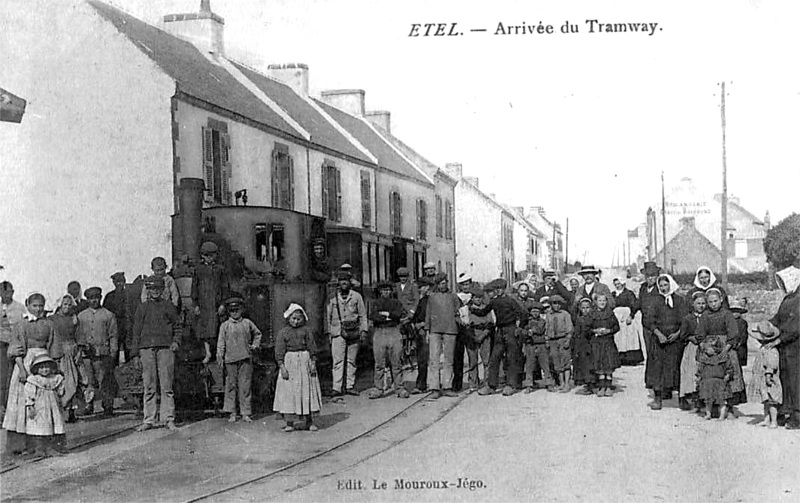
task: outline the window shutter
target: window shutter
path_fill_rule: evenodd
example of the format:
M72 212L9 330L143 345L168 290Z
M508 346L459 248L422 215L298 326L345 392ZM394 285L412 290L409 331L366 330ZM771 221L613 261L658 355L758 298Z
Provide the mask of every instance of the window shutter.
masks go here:
M287 190L286 199L286 209L294 209L294 167L293 158L287 154L287 175L286 192Z
M272 153L271 178L272 196L272 207L280 207L279 193L280 195L279 186L280 181L279 178L279 164L280 154L278 150L274 149Z
M368 172L362 170L361 175L361 191L362 213L362 226L368 229L371 225L371 194L370 177Z
M330 197L328 187L328 166L323 164L321 168L321 172L322 212L322 217L330 217L329 212L329 199Z
M389 229L390 233L394 233L395 217L395 203L394 192L390 193L389 206L389 213L390 225Z
M335 219L338 223L342 221L342 205L341 182L341 174L338 168L334 167L333 170L335 174Z
M230 135L221 132L220 137L220 154L222 166L221 180L222 198L223 203L230 205L231 201L230 180L232 176L230 158Z
M396 235L402 235L402 201L401 197L399 193L395 193L397 198L396 203Z
M205 185L205 195L207 199L212 199L214 191L213 181L214 177L213 152L213 142L212 129L203 126L202 131L203 163L203 169Z

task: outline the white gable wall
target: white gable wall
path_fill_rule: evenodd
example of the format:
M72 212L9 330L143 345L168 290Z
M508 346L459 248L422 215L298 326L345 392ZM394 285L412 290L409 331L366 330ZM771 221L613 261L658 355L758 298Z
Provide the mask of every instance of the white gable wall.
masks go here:
M48 297L48 306L64 291L69 280L78 279L84 288L95 285L111 289L110 275L117 270L125 271L129 279L148 271L151 258L159 254L170 260L170 217L173 208L170 100L176 85L154 63L87 4L76 0L9 0L4 3L4 19L0 39L4 62L0 67L0 84L29 102L21 124L0 123L2 181L0 191L0 263L5 267L0 276L13 282L20 301L28 291L39 290Z
M489 201L470 185L462 180L457 185L455 191L455 204L457 209L455 218L457 251L456 255L459 271L471 274L475 281L484 282L500 277L503 272L501 209Z

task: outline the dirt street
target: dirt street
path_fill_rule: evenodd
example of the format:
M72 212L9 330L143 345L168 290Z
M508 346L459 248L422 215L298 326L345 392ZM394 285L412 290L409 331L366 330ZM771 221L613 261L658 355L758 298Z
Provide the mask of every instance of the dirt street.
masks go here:
M409 440L357 466L285 495L289 501L726 501L800 501L800 435L797 431L771 430L752 425L760 417L761 405L749 404L740 407L743 416L722 423L679 410L675 399L659 412L647 408L648 397L643 385L643 366L618 370L618 391L611 399L540 391L527 395L480 397L472 394L438 423ZM441 480L450 482L448 488L414 489L416 481L435 485ZM343 489L348 481L360 482L363 489Z

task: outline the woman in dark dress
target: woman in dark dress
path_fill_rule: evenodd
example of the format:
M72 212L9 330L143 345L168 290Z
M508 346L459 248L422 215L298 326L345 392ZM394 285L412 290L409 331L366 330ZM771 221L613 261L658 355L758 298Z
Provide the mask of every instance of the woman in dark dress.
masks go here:
M652 410L661 410L663 400L672 398L672 390L679 389L680 377L680 364L683 346L679 339L681 321L688 311L685 300L676 293L679 287L670 274L660 274L656 282L660 297L660 301L654 301L652 307L646 315L644 326L653 333L653 339L648 356L645 374L645 383L647 388L653 389L654 399L649 405Z
M732 349L732 344L739 340L738 325L732 313L723 306L723 294L718 288L709 288L707 292L707 311L700 319L697 329L697 338L702 341L706 337L711 335L718 336L724 341L728 350ZM745 385L741 368L735 351L731 350L727 352L730 359L733 373L728 385L731 396L728 402L729 409L735 417L738 413L734 407L746 401Z
M780 379L783 390L783 403L780 411L788 418L785 424L787 429L800 429L800 269L792 266L777 272L776 281L786 294L780 305L776 314L769 322L780 330L780 334L778 338L763 347L769 348L777 347L779 354Z
M619 323L620 330L615 336L615 341L619 353L619 357L622 365L637 365L644 361L644 357L641 345L641 337L642 331L641 320L636 318L636 314L639 309L638 301L634 292L628 289L625 284L625 278L618 277L613 280L615 290L612 294L615 300L615 307L613 311Z

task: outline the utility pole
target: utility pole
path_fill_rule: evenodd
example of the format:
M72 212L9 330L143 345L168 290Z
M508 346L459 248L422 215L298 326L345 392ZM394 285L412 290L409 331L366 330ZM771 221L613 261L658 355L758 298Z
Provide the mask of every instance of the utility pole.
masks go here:
M662 194L662 241L663 245L662 248L664 256L664 262L663 267L665 271L669 270L666 243L666 221L665 198L665 190L664 177L664 173L662 170L661 174Z
M566 221L566 237L565 252L564 271L566 274L568 263L569 265L569 219L567 216Z
M721 252L721 259L720 280L724 288L728 288L727 277L727 258L728 254L727 249L727 206L728 202L727 193L727 179L726 156L726 124L725 101L725 82L721 82L721 114L722 136L722 185L721 208L721 244L720 248Z
M552 252L552 270L557 272L557 261L556 254L557 250L556 233L556 225L554 220L553 225L553 229Z

